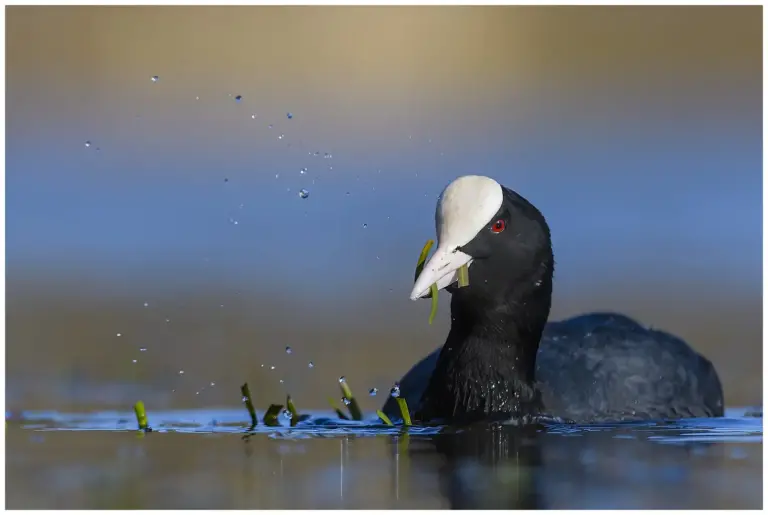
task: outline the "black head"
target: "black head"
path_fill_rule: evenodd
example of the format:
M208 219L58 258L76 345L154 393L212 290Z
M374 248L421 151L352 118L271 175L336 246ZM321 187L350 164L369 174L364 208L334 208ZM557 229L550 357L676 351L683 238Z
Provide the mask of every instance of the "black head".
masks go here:
M549 315L552 288L553 258L549 228L542 214L524 198L513 191L502 187L503 199L501 206L491 219L475 236L472 240L457 249L472 258L469 268L469 285L460 289L455 282L445 288L453 297L452 306L465 313L456 313L452 310L453 315L498 317L509 308L521 309L527 307L515 301L539 292L535 296L538 301L529 307L543 312L544 322ZM534 299L526 299L529 304Z
M437 284L438 289L445 289L468 310L492 316L509 301L531 292L542 291L541 297L547 299L545 319L548 315L552 275L554 266L549 227L540 211L520 195L489 178L478 176L464 176L455 180L445 189L438 202L436 213L436 228L438 235L438 247L425 266L412 291L411 298L416 299L428 296L430 284ZM458 268L468 264L469 286L458 287Z

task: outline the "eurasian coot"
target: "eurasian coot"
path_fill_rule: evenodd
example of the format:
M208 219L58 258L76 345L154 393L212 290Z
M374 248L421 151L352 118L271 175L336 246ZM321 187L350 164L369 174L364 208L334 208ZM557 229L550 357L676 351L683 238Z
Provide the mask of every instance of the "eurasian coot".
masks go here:
M463 176L449 184L439 198L436 211L438 246L416 281L411 296L413 300L428 297L432 283L451 293L451 328L444 346L417 363L400 381L400 391L414 411L416 420L453 422L508 419L531 421L551 418L579 423L723 416L722 387L713 365L679 338L662 331L646 328L622 314L594 313L547 324L551 302L554 263L549 228L542 214L528 200L486 176ZM460 288L456 285L458 268L468 264L469 286ZM382 409L389 415L397 416L399 410L391 398Z

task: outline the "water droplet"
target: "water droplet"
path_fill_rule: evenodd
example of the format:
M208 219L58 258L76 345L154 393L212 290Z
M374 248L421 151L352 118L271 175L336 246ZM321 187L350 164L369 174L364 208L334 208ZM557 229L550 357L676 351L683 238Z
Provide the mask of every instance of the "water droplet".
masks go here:
M278 137L279 140L282 140L284 138L284 134L280 134Z
M215 382L213 381L211 381L210 384L211 387L214 387L215 386Z
M170 319L166 318L165 321L167 323L171 322L170 321Z
M179 370L178 374L181 375L183 375L185 373L184 370Z
M345 383L346 381L346 380L345 376L341 376L341 378L340 376L338 380L339 382L340 383Z
M147 348L143 347L138 350L141 352L146 352L147 350Z
M363 226L364 229L368 227L367 223L364 223Z
M256 113L255 113L251 115L251 118L255 120L258 117Z
M276 367L273 365L271 367L270 365L270 370L275 370Z
M303 175L307 173L308 169L305 167L300 169L300 174Z
M116 333L117 338L118 337L121 337L122 336L121 333Z
M273 124L269 124L268 127L269 129L273 129Z
M314 363L310 361L308 364L308 368L314 368Z
M240 102L242 99L243 98L242 95L238 95L234 97L236 102Z
M287 409L283 409L282 413L283 417L289 420L291 420L293 415L292 415L291 411Z
M286 115L288 119L292 119L293 118L293 114L290 112L289 111Z
M283 381L285 380L281 379L280 378L279 383L283 384L285 382Z
M241 402L246 403L248 401L248 397L247 396L243 396L241 400Z
M266 365L262 364L260 366L261 368L265 368L263 367Z
M319 155L319 151L315 151L314 154L314 156L318 156Z
M133 359L132 361L134 364L137 363L137 359Z
M342 401L345 405L349 406L351 403L350 399L349 399L346 397L342 397Z
M200 391L196 391L196 393L194 394L199 395Z
M374 387L369 390L369 396L376 396L378 392L378 389L375 387Z
M144 302L143 305L145 307L149 307L149 303L148 302Z
M278 176L281 174L278 173L274 175L276 176L275 177L276 179L280 177Z
M304 189L299 190L299 194L300 198L304 199L308 198L309 194L308 190Z
M292 348L290 346L286 346L285 350L287 354L292 354Z
M198 96L196 96L195 99L198 100L201 98Z
M86 140L84 144L85 146L87 148L91 146L91 142L88 140L87 142Z
M396 398L400 397L400 387L399 383L395 383L391 389L390 392L390 396L394 398Z
M151 81L154 83L158 82L159 80L159 76L155 75L151 77Z

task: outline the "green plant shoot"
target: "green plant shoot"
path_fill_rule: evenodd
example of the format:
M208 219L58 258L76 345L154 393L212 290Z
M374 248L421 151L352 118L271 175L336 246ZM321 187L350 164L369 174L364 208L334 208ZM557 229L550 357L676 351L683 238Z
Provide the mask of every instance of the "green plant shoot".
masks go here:
M343 420L349 420L349 417L342 411L339 408L336 404L334 400L334 399L329 397L328 400L330 406L331 406L338 417Z
M388 417L381 410L377 410L376 412L377 416L381 419L384 424L388 426L394 426L394 425Z
M248 383L246 381L241 387L241 392L243 401L245 404L251 419L251 425L250 429L252 429L258 425L258 421L257 417L256 412L253 405Z
M265 413L262 420L265 425L272 427L276 426L280 426L279 417L283 409L283 405L271 404Z
M144 404L142 401L137 401L134 405L134 410L136 417L138 425L138 429L141 431L148 431L149 427Z
M351 390L346 381L340 381L340 388L342 393L344 397L348 401L347 407L353 420L358 421L363 420L363 416L362 411L359 406L351 391Z
M290 395L287 395L286 404L288 410L290 411L291 415L290 425L293 427L299 422L300 416L294 404Z
M405 399L401 397L398 397L395 399L399 406L404 423L405 426L411 426L412 424L407 403Z

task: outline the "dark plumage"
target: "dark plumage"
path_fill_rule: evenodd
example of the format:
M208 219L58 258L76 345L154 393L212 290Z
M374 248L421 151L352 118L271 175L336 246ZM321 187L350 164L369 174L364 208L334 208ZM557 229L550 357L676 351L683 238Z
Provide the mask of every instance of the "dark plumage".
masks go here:
M455 422L512 418L526 421L548 416L574 422L594 422L723 416L722 387L712 364L681 340L662 331L645 328L623 314L597 313L546 324L550 309L554 266L549 229L542 214L522 196L502 186L498 211L464 244L446 250L448 258L438 259L427 279L437 281L437 276L451 270L448 264L440 265L457 253L470 256L469 287L459 288L453 283L445 289L451 293L451 328L444 346L417 363L400 381L401 393L421 421L443 420ZM466 202L456 209L458 189L473 181L458 180L450 185L452 198L437 210L467 213ZM383 409L386 414L397 416L398 408L390 398ZM438 233L447 231L440 224L451 216L438 216Z

